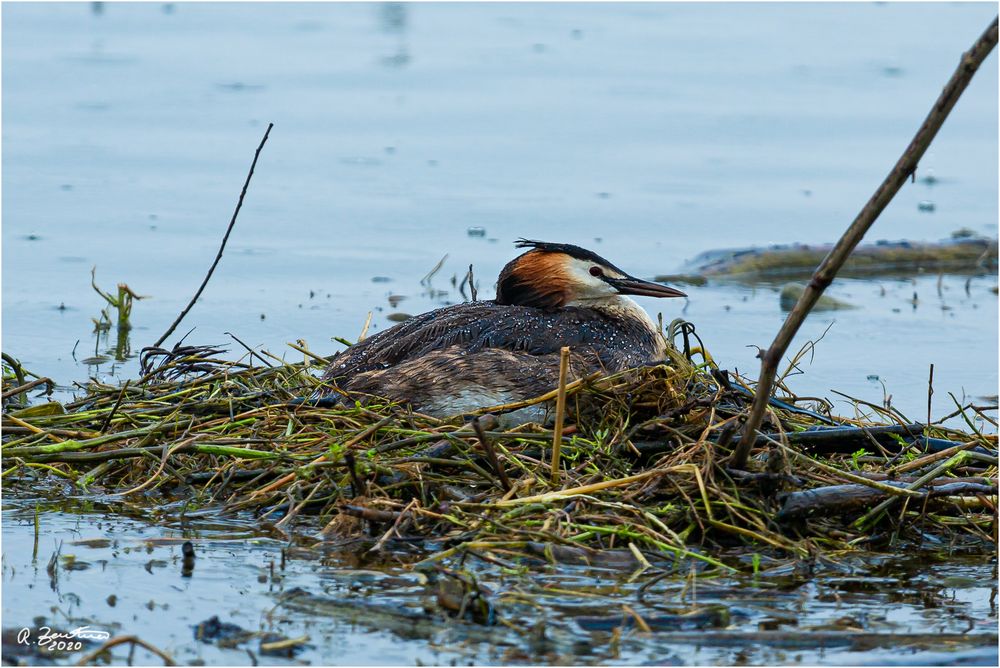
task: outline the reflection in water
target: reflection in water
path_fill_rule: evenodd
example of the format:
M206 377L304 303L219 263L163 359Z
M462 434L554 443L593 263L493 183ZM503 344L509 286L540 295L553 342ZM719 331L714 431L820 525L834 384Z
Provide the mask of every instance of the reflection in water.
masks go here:
M391 33L401 34L405 33L407 26L407 8L405 3L401 2L386 2L378 4L378 10L380 26L384 32Z
M107 346L108 333L112 325L111 308L116 312L116 344L113 350L107 350L108 355L113 353L115 361L124 362L131 356L129 333L132 328L130 317L134 301L146 298L137 294L126 284L118 283L117 297L100 289L96 282L96 266L91 273L91 286L105 301L107 305L102 309L98 318L92 318L96 335L95 348L95 360L104 359L98 352L102 335Z
M129 333L130 330L119 327L116 330L116 344L114 350L114 356L116 361L122 362L131 357L131 353Z
M382 57L380 61L383 66L390 68L402 68L409 64L411 59L406 43L406 31L408 24L408 9L405 2L385 2L377 6L379 25L382 31L386 33L398 35L395 51L389 55Z
M92 318L94 325L94 356L82 360L88 367L91 375L97 372L101 365L113 359L118 362L123 362L132 357L131 353L129 332L128 328L116 327L116 343L112 348L109 343L111 323L106 309L103 309L99 318Z
M48 624L85 610L93 630L121 629L159 645L167 644L178 665L234 664L259 644L206 642L193 629L215 615L222 624L310 639L298 658L313 664L365 664L366 652L376 652L386 665L553 663L558 656L579 665L605 664L615 655L622 664L734 665L746 656L755 664L892 665L891 656L904 652L911 665L995 664L996 566L976 557L955 556L944 563L926 555L845 555L834 562L816 561L808 577L794 565L764 557L757 574L698 579L696 604L691 604L692 586L681 567L676 573L618 573L606 569L565 564L528 575L470 556L462 572L480 585L506 594L486 594L504 623L492 626L460 622L443 612L450 589L441 587L444 571L422 572L404 566L424 553L391 557L369 551L373 541L351 544L287 545L244 514L221 518L213 511L188 514L166 502L154 511L116 497L68 498L62 486L32 485L30 497L4 503L4 614L12 627ZM620 612L624 603L657 629L655 637L631 630ZM31 469L5 480L24 495ZM33 556L35 516L45 533Z

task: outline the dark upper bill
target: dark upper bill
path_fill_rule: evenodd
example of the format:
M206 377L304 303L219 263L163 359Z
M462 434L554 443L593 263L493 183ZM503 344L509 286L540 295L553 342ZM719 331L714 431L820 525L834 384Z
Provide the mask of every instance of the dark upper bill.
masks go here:
M660 284L631 277L621 278L607 278L605 280L622 294L657 297L687 297L685 293L665 285Z

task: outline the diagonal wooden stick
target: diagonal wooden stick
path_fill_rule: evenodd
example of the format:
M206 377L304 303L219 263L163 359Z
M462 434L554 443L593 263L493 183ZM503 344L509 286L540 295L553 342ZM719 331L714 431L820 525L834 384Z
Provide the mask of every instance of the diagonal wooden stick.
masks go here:
M761 371L755 391L754 401L741 440L734 451L730 463L733 468L744 468L767 406L778 365L793 338L806 317L864 235L906 181L914 175L919 161L979 67L998 42L998 21L996 17L969 51L964 54L957 68L914 137L892 170L828 255L821 263L769 348L762 356Z

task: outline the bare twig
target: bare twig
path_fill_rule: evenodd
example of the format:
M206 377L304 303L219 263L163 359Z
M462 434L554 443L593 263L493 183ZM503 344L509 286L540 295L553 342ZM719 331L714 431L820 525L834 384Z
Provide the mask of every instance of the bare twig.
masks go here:
M414 507L417 505L417 499L412 499L397 515L392 526L388 529L368 552L381 552L386 542L394 535L399 536L399 531L401 523L405 517L409 516Z
M756 432L764 417L778 365L793 338L806 317L864 235L908 178L913 175L921 158L980 65L998 43L998 22L996 17L969 51L963 54L959 65L914 137L892 170L853 222L818 268L769 348L762 356L761 371L752 408L740 442L732 455L731 466L743 469L756 438Z
M366 320L357 340L357 343L361 343L367 336L370 325L372 320L373 312L369 311Z
M225 334L229 336L244 348L249 354L251 359L250 362L252 365L252 359L255 357L268 367L273 367L274 365L260 355L240 339L230 332L225 332Z
M42 377L10 389L2 393L2 399L6 400L11 397L28 391L40 385L45 384L50 394L54 386L54 382L50 379L46 377Z
M115 403L101 427L100 433L106 433L110 425L112 420L119 408L127 392L131 379L127 379L122 388Z
M152 346L159 347L168 338L194 305L206 286L221 258L228 239L237 219L238 214L241 208L258 159L262 149L268 138L270 131L273 127L273 123L269 123L264 135L256 151L232 217L215 259L194 297L168 329Z
M171 656L145 641L134 635L127 635L113 638L107 641L95 650L80 659L76 664L78 666L85 666L99 657L108 650L115 646L131 642L133 650L135 645L139 645L156 655L164 662L164 665L172 666L177 665Z
M473 265L470 263L468 273L468 280L470 289L471 299L472 302L476 302L478 299L478 293L477 289L475 285L475 281L473 271Z
M497 475L505 492L511 491L511 484L504 468L500 463L495 451L481 424L481 420L486 419L486 416L478 416L472 419L472 425L494 471ZM492 420L491 424L496 426L496 420Z
M927 403L927 426L932 424L931 420L933 389L934 367L933 362L929 368L928 392Z
M302 339L298 339L297 343L286 342L286 345L302 353L306 356L318 362L326 364L328 360L321 356L309 350Z
M968 458L969 453L960 451L946 461L912 483L908 485L905 489L912 492L917 490L929 482L941 476ZM854 526L862 528L877 519L881 514L898 500L898 496L892 496L880 503L854 522Z
M440 270L447 259L449 254L445 254L427 274L421 279L420 284L423 285L430 285L431 280L436 273Z

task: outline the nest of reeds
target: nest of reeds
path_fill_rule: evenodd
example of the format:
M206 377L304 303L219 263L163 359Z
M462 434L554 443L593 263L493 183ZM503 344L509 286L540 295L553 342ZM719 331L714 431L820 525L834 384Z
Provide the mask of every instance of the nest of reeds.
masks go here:
M967 417L970 432L910 422L896 410L858 402L856 418L834 417L822 402L798 400L780 383L784 398L774 400L746 471L729 467L728 460L754 394L746 380L718 369L705 353L685 345L685 352L673 350L665 364L569 383L558 470L552 473L553 429L536 423L502 430L487 408L480 415L438 419L378 401L328 408L300 401L315 389L324 360L309 353L303 363L272 362L260 356L239 362L218 359L219 349L194 347L146 352L142 378L119 387L94 383L73 403L17 406L16 380L5 388L2 459L5 486L36 485L42 476L70 480L81 493L117 494L133 502L178 503L188 512L254 512L261 522L289 534L333 540L363 540L380 549L425 543L437 551L433 559L465 551L533 555L540 558L591 562L619 558L640 564L651 558L690 558L721 568L748 566L747 555L767 550L802 557L838 550L919 544L936 548L993 551L996 545L997 438L975 430L973 406L961 406L953 417ZM556 391L534 401L551 401Z

